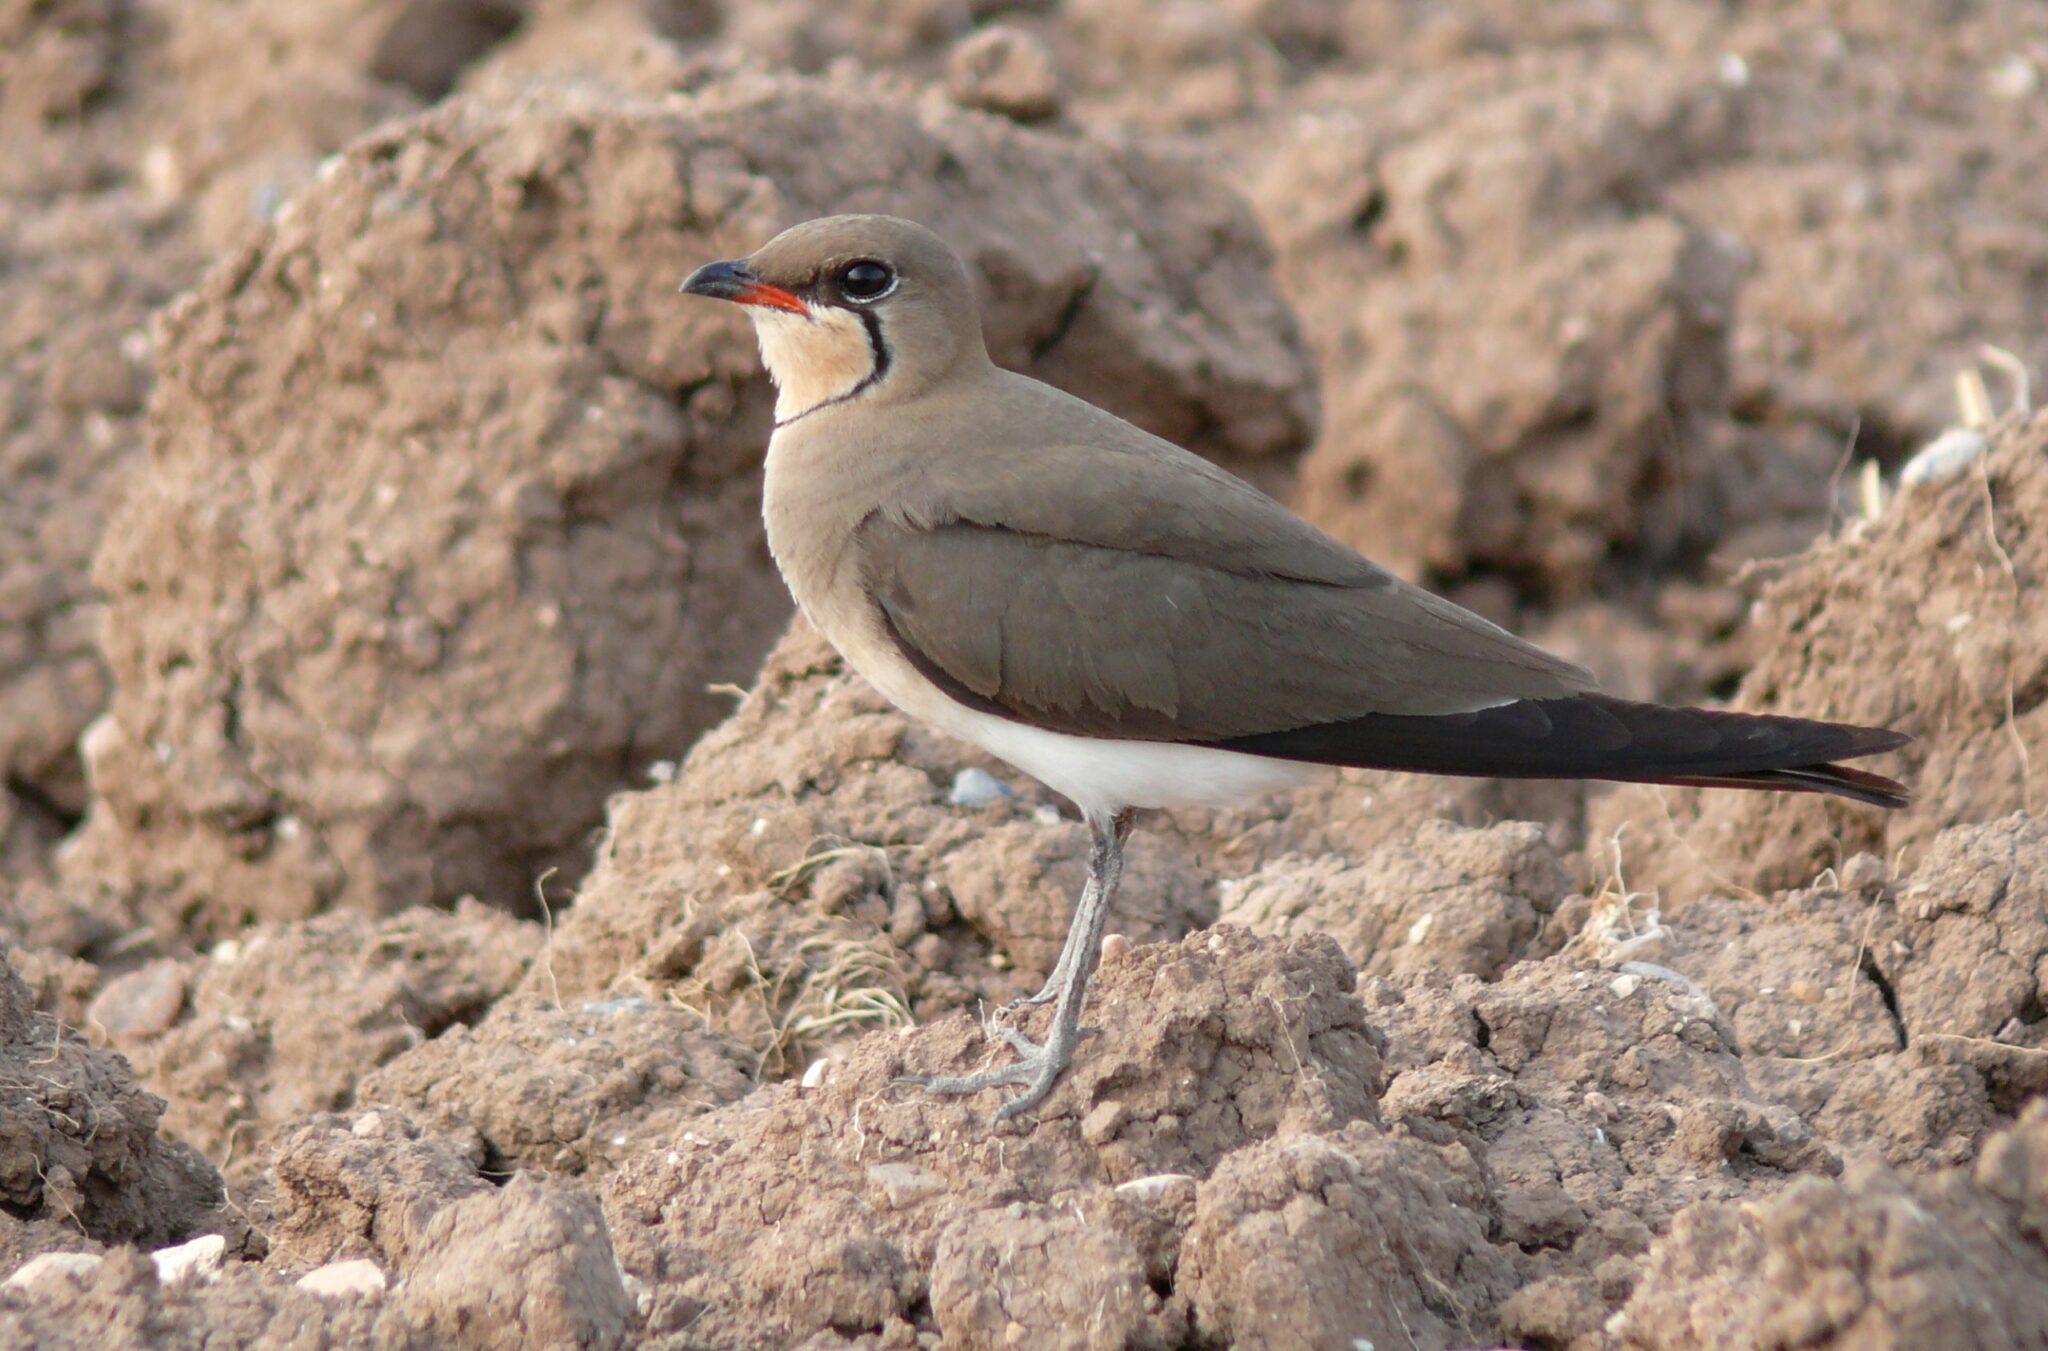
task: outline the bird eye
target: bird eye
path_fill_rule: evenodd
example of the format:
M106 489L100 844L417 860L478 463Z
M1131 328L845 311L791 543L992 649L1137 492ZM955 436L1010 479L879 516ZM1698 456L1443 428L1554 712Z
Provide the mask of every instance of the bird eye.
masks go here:
M839 273L839 288L847 299L857 302L870 302L880 298L892 290L897 282L897 274L886 265L872 260L860 260L849 264Z

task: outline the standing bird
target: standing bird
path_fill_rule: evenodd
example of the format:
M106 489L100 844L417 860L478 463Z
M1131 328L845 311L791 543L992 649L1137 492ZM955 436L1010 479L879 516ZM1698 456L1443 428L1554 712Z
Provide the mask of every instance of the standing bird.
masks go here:
M922 225L884 215L841 215L797 225L745 259L701 266L681 289L746 306L778 395L765 469L764 516L771 553L803 613L896 706L1028 772L1075 803L1093 834L1091 869L1055 969L1031 1003L1058 1002L1043 1045L1003 1028L1019 1059L981 1074L915 1080L939 1094L1022 1086L997 1114L1009 1118L1042 1100L1071 1059L1135 809L1237 804L1339 765L1487 777L1572 778L1827 793L1893 809L1908 801L1900 783L1833 762L1894 750L1909 738L1884 729L1627 702L1597 693L1591 674L1386 571L1224 470L1105 411L989 360L968 271L950 248Z

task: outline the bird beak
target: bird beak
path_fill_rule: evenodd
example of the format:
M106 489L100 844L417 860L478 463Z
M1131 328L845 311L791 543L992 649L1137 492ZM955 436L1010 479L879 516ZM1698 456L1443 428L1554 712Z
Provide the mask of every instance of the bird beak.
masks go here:
M802 299L788 290L763 282L749 271L744 260L712 262L698 268L683 282L680 290L685 293L727 300L744 305L765 306L807 316L809 308Z

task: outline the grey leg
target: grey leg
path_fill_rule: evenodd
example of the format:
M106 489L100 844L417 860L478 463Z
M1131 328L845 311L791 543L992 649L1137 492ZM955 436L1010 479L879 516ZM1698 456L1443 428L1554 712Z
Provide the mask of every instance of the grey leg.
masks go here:
M1099 884L1100 862L1099 856L1100 846L1098 833L1090 874L1075 908L1063 946L1055 965L1041 989L1036 994L1015 999L1004 1007L1012 1009L1045 1004L1056 999L1068 982L1085 927L1078 922L1082 912L1089 907Z
M1013 1064L971 1075L934 1077L916 1076L901 1080L941 1094L963 1094L1015 1083L1026 1090L997 1110L998 1121L1018 1114L1039 1103L1071 1062L1080 1031L1079 1021L1087 986L1097 961L1109 911L1120 878L1123 846L1131 827L1134 812L1127 809L1111 817L1087 817L1093 836L1090 877L1075 911L1061 957L1047 988L1057 999L1050 1031L1043 1046L1008 1028L1001 1034L1021 1055Z

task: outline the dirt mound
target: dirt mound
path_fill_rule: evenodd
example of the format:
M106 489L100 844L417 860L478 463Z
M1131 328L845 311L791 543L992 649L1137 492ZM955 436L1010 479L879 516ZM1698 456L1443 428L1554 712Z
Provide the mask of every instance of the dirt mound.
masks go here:
M1181 1230L1201 1209L1194 1184L1225 1154L1270 1137L1374 1120L1378 1040L1349 991L1351 971L1328 939L1262 940L1222 928L1175 944L1148 946L1104 966L1091 1008L1102 1030L1029 1128L990 1128L990 1098L944 1099L890 1085L902 1073L950 1072L979 1062L990 1050L972 1020L956 1016L910 1034L873 1033L827 1064L814 1087L778 1086L700 1119L663 1155L642 1155L607 1178L603 1192L623 1266L657 1291L647 1330L654 1345L680 1333L725 1345L786 1345L829 1327L887 1333L929 1300L943 1336L982 1346L1063 1336L1075 1313L1099 1306L1122 1321L1089 1345L1174 1341L1188 1310L1166 1305L1146 1281L1147 1263L1170 1270ZM1045 1257L1090 1228L1107 1228L1100 1269ZM1030 1279L1033 1292L997 1305L1004 1287Z
M121 1248L103 1257L73 1258L74 1268L30 1271L0 1294L0 1336L10 1345L62 1348L103 1346L108 1327L146 1329L150 1346L376 1347L383 1351L436 1351L440 1348L534 1348L571 1346L599 1351L619 1348L636 1310L612 1255L596 1200L587 1192L522 1176L501 1190L486 1186L420 1214L418 1242L395 1281L367 1259L324 1266L293 1280L275 1264L166 1266L167 1254Z
M1672 1349L1759 1345L1913 1348L1937 1346L2029 1346L2048 1341L2048 1242L2044 1242L2044 1178L2048 1178L2048 1103L1987 1142L1976 1164L1917 1177L1874 1165L1853 1170L1839 1180L1805 1179L1762 1204L1700 1206L1683 1214L1651 1251L1641 1285L1609 1329L1623 1346Z
M1596 1326L1625 1300L1652 1239L1691 1204L1768 1195L1803 1172L1834 1173L1840 1164L1795 1114L1752 1090L1725 1023L1685 982L1582 969L1561 958L1513 967L1493 984L1469 976L1399 987L1379 979L1350 995L1351 970L1326 939L1259 939L1227 926L1106 962L1090 1019L1102 1029L1034 1120L991 1128L987 1102L934 1099L892 1083L898 1075L968 1069L992 1052L971 1019L952 1017L912 1033L874 1033L835 1052L797 1086L783 1084L696 1119L666 1154L628 1160L602 1184L622 1263L651 1288L649 1343L782 1344L831 1328L894 1337L926 1323L965 1346L1056 1338L1083 1309L1103 1310L1102 1335L1074 1345L1175 1345L1190 1335L1228 1340L1257 1327L1288 1329L1309 1345L1343 1334L1445 1347L1500 1334L1559 1339ZM1313 1293L1277 1312L1259 1292L1284 1274Z
M1227 887L1230 894L1219 917L1265 934L1330 933L1367 974L1414 978L1430 971L1495 979L1509 963L1528 954L1544 920L1571 889L1565 865L1539 826L1516 822L1478 830L1427 820L1409 837L1374 850L1354 863L1336 854L1280 860Z
M2048 615L2029 600L2048 570L2048 416L2003 428L1986 460L1943 482L1903 489L1876 521L1862 523L1790 563L1764 586L1755 610L1757 661L1734 702L1748 711L1797 714L1894 727L1918 740L1887 762L1916 793L1912 808L1887 814L1819 798L1656 789L1623 789L1595 803L1589 825L1596 841L1622 833L1629 885L1658 888L1674 904L1710 889L1783 890L1861 852L1915 861L1940 831L1958 823L1991 821L2017 810L2038 810L2044 800L2037 767L2048 760Z
M607 1351L620 1345L637 1309L623 1283L596 1199L583 1189L552 1184L524 1174L503 1189L471 1196L441 1209L427 1225L421 1257L400 1289L397 1311L433 1345L480 1350L535 1351L564 1346Z
M1952 828L1936 838L1912 872L1893 877L1876 857L1861 855L1808 887L1769 897L1706 897L1686 907L1675 922L1638 951L1695 979L1723 1011L1759 1091L1794 1108L1844 1154L1875 1154L1897 1165L1927 1168L1975 1158L1983 1136L2048 1086L2048 1024L2039 1017L2048 991L2048 825L2018 814L1992 824Z
M95 1019L137 1066L141 1079L169 1099L165 1130L227 1165L238 1180L260 1165L273 1135L312 1114L351 1106L365 1074L453 1027L476 1020L516 984L540 944L539 928L471 903L450 914L421 908L380 920L345 914L260 929L249 939L221 944L206 958L186 963L167 958L108 985L94 1005Z
M1423 1140L1461 1144L1484 1169L1489 1236L1527 1258L1517 1264L1517 1289L1491 1312L1507 1335L1558 1345L1594 1326L1627 1294L1637 1259L1675 1213L1694 1201L1768 1194L1804 1171L1833 1172L1840 1164L1795 1114L1756 1093L1716 1008L1679 978L1656 978L1553 958L1517 965L1491 984L1466 976L1402 987L1377 979L1360 990L1372 1016L1387 1031L1389 1082L1381 1107L1390 1125Z
M502 1001L475 1027L458 1026L425 1042L364 1078L356 1097L361 1104L394 1104L443 1131L475 1130L491 1172L503 1174L530 1167L558 1174L578 1174L659 1148L686 1130L691 1117L742 1098L755 1084L760 1064L731 1040L704 1031L701 1019L681 1009L654 1006L644 999L623 998L556 1008L532 995Z
M1383 97L1298 127L1250 186L1281 246L1282 275L1332 376L1327 431L1304 464L1296 500L1315 521L1408 573L1497 573L1554 602L1583 597L1614 553L1664 565L1719 537L1733 511L1753 506L1757 485L1736 482L1745 467L1726 415L1729 322L1747 257L1737 240L1652 208L1660 184L1724 148L1728 119L1712 80L1649 79L1647 65L1616 83L1627 94L1590 104L1556 71L1451 75L1392 109Z
M992 348L1217 450L1272 454L1304 440L1310 408L1305 365L1243 209L1190 170L905 102L874 86L739 77L660 104L572 84L506 101L460 100L357 144L250 249L218 269L163 321L152 461L98 562L118 697L88 743L97 802L67 870L137 889L152 915L209 933L342 903L379 910L471 893L517 908L542 870L578 873L603 795L663 755L674 755L725 707L706 685L749 673L788 604L752 526L768 390L738 319L673 300L674 279L702 259L744 251L790 221L833 208L896 208L949 232L986 279ZM861 151L823 166L802 151L820 127L858 117L873 128ZM1161 313L1166 275L1198 279Z
M1188 1303L1193 1336L1216 1343L1316 1346L1387 1342L1422 1347L1464 1346L1484 1334L1493 1303L1514 1287L1516 1265L1510 1252L1491 1241L1491 1202L1480 1173L1460 1151L1384 1136L1361 1123L1331 1134L1282 1136L1230 1154L1199 1188L1181 1248L1175 1291ZM1279 1287L1299 1293L1277 1307L1271 1293Z
M310 180L319 159L376 121L416 105L363 71L363 44L347 36L377 23L379 5L332 3L260 9L214 0L164 7L110 0L10 5L0 15L0 275L0 402L9 429L0 446L0 693L0 859L40 862L50 835L68 829L88 804L77 741L112 689L97 646L101 609L88 566L125 480L142 455L144 405L155 373L149 315L197 278L210 256L272 211L288 189Z
M160 1242L183 1237L210 1220L221 1197L220 1176L194 1149L160 1139L157 1128L166 1104L140 1088L126 1063L118 1055L92 1048L49 1016L35 1012L30 991L10 967L0 964L0 1197L6 1212L0 1219L6 1249L17 1256L50 1245L49 1224L55 1220L99 1242Z
M453 1202L493 1190L481 1172L484 1152L478 1138L427 1132L405 1114L387 1109L364 1112L352 1118L320 1113L305 1119L277 1139L270 1161L270 1260L284 1269L306 1269L339 1260L372 1259L390 1267L406 1268L427 1254L429 1225L436 1213Z

